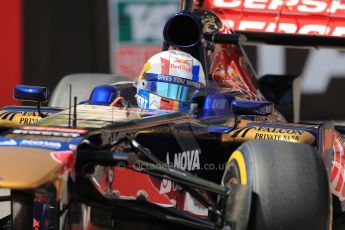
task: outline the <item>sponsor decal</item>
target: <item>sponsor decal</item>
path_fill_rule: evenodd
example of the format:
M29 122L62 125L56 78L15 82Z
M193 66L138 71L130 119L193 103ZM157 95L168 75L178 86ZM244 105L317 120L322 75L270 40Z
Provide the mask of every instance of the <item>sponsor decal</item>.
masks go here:
M197 170L201 169L200 168L200 160L199 156L201 153L202 152L199 149L188 151L185 151L181 153L175 153L173 162L170 161L168 152L166 159L168 165L173 165L173 167L178 169L190 171Z
M191 60L180 59L172 56L172 59L170 63L170 69L169 73L173 75L179 75L191 77L192 75L192 71L193 61Z
M172 64L171 63L170 68L169 74L176 76L183 77L187 77L185 78L191 79L192 77L192 71L187 69L188 68L181 66L183 65L176 65Z
M17 142L15 140L11 139L10 140L0 141L0 146L13 146L17 145Z
M61 143L48 141L38 140L23 140L19 142L19 145L29 146L40 147L47 148L60 149L62 147Z
M73 138L69 137L54 136L36 135L31 135L15 134L11 134L11 133L4 136L7 138L13 138L30 139L49 139L51 141L67 142L69 142L73 140Z
M76 129L63 128L47 127L29 126L25 126L20 128L24 130L29 130L46 131L63 132L68 133L72 133L85 134L89 131L88 130Z
M315 136L310 133L306 131L302 130L287 128L264 127L258 126L251 126L249 127L242 127L234 130L228 134L223 134L223 141L236 142L242 142L250 140L276 140L294 142L305 143L312 144L315 140Z
M39 113L37 112L18 112L6 111L2 111L0 114L0 119L5 120L13 121L12 120L16 117L14 116L19 115L25 117L40 117ZM49 116L52 113L48 113Z
M30 130L16 129L12 131L12 134L32 135L40 135L47 136L60 137L75 138L80 136L82 134L77 133L63 132L43 131L37 130Z
M7 111L3 111L1 112L0 113L0 124L3 125L8 126L8 125L12 126L17 124L18 125L25 125L33 123L41 119L40 114L39 116L38 112L15 112ZM51 113L47 114L50 115Z
M19 121L20 124L29 124L37 121L41 119L41 118L24 117L21 117Z
M145 79L148 81L159 81L172 83L189 86L191 87L198 88L198 89L202 87L202 83L200 82L188 79L170 75L164 74L160 74L146 73L145 75Z
M0 114L0 118L1 120L5 120L12 121L14 117L18 114L22 115L21 114L23 113L19 112L4 112Z
M201 151L200 149L196 149L194 150L184 151L180 153L176 153L175 152L173 161L170 160L169 153L167 153L166 157L166 161L169 166L173 166L175 168L188 171L199 170L200 170L200 157ZM163 194L168 193L174 191L180 190L180 186L169 180L163 179L160 186L160 194Z
M193 75L193 60L191 59L182 59L177 56L181 56L180 55L176 55L176 57L175 57L171 55L169 60L161 57L160 59L161 63L161 73L164 75L171 75L178 76L190 79L192 79Z
M158 74L157 76L157 80L167 82L173 82L173 76L169 75L162 74Z
M205 3L205 7L218 8L222 8L224 15L220 15L229 25L234 30L245 30L263 32L297 33L300 34L312 34L332 36L345 36L345 1L341 0L336 1L330 0L327 1L323 0L272 0L256 1L250 0L246 1L238 0L210 0Z
M158 80L161 81L174 83L182 85L190 86L196 88L201 88L202 84L199 82L191 80L184 78L182 78L174 76L161 74L158 74L157 77Z
M176 133L191 133L188 130L180 129L177 128L172 125L170 127L170 125L168 126L162 126L154 127L148 130L140 131L137 133L142 133L140 132L147 133Z
M157 132L172 133L177 133L182 132L185 130L180 130L175 128L174 126L159 126L157 127L152 127L154 128L150 129L150 132ZM139 132L140 134L140 131Z
M309 35L314 35L337 36L345 36L345 27L341 26L337 27L330 27L320 24L307 24L298 26L292 23L280 21L279 23L274 22L270 22L260 21L260 19L254 20L245 20L237 22L232 20L224 20L235 30L253 31L262 32L270 32L289 33L293 33Z
M137 101L139 107L142 108L148 109L149 107L149 93L146 91L140 89L137 93L135 97L136 97Z
M190 66L192 65L192 61L190 60L186 61L188 60L178 59L177 59L176 58L175 63L179 63L181 65L185 65L189 67L188 70L189 71L191 71L191 67Z
M230 9L242 9L253 10L258 9L270 12L275 12L275 14L277 10L287 11L293 13L321 13L327 15L330 13L333 14L341 14L345 13L345 1L339 0L292 0L270 0L258 1L250 0L246 1L240 0L207 0L215 7Z

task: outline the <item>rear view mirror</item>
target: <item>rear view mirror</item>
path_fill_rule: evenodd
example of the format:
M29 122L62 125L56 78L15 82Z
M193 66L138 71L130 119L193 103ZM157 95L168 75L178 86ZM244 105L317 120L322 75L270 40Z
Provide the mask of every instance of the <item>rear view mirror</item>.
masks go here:
M110 85L102 85L100 86L96 86L93 90L88 101L86 101L90 104L95 105L110 105L113 100L118 96L118 92L114 86Z
M257 115L264 116L271 115L273 112L274 107L273 103L266 101L250 101L240 100L236 100L231 102L231 104L233 112L235 115Z
M39 103L44 102L48 100L48 88L44 87L35 86L17 85L14 88L14 98L21 100L28 101L38 102Z
M14 92L13 94L14 98L21 100L28 101L32 101L37 103L37 110L39 114L42 118L48 116L45 114L41 113L41 104L42 102L46 102L48 99L48 88L44 87L35 86L17 85L14 88Z

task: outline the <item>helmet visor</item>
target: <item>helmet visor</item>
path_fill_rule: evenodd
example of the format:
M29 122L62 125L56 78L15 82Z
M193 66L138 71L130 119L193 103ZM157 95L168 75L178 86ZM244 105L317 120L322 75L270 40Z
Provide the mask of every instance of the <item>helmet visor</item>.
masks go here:
M166 82L152 81L146 81L142 87L142 88L159 96L167 98L178 101L187 102L191 102L191 101L193 97L198 91L199 90L188 86L180 85Z

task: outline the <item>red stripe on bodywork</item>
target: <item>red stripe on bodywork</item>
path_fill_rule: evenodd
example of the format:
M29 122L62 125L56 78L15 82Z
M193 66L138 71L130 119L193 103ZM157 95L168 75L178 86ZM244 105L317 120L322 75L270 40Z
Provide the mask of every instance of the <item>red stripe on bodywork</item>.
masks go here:
M331 187L332 193L339 197L341 201L345 200L345 191L344 180L345 166L344 143L341 137L338 133L335 132L334 135L333 147L334 149L334 159L332 168L331 173Z

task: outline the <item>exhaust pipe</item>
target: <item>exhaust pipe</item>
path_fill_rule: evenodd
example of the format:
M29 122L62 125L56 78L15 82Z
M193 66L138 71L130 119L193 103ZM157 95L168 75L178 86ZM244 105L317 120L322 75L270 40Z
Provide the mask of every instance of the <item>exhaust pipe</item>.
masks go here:
M180 7L181 11L192 12L194 8L194 1L192 0L180 0Z

